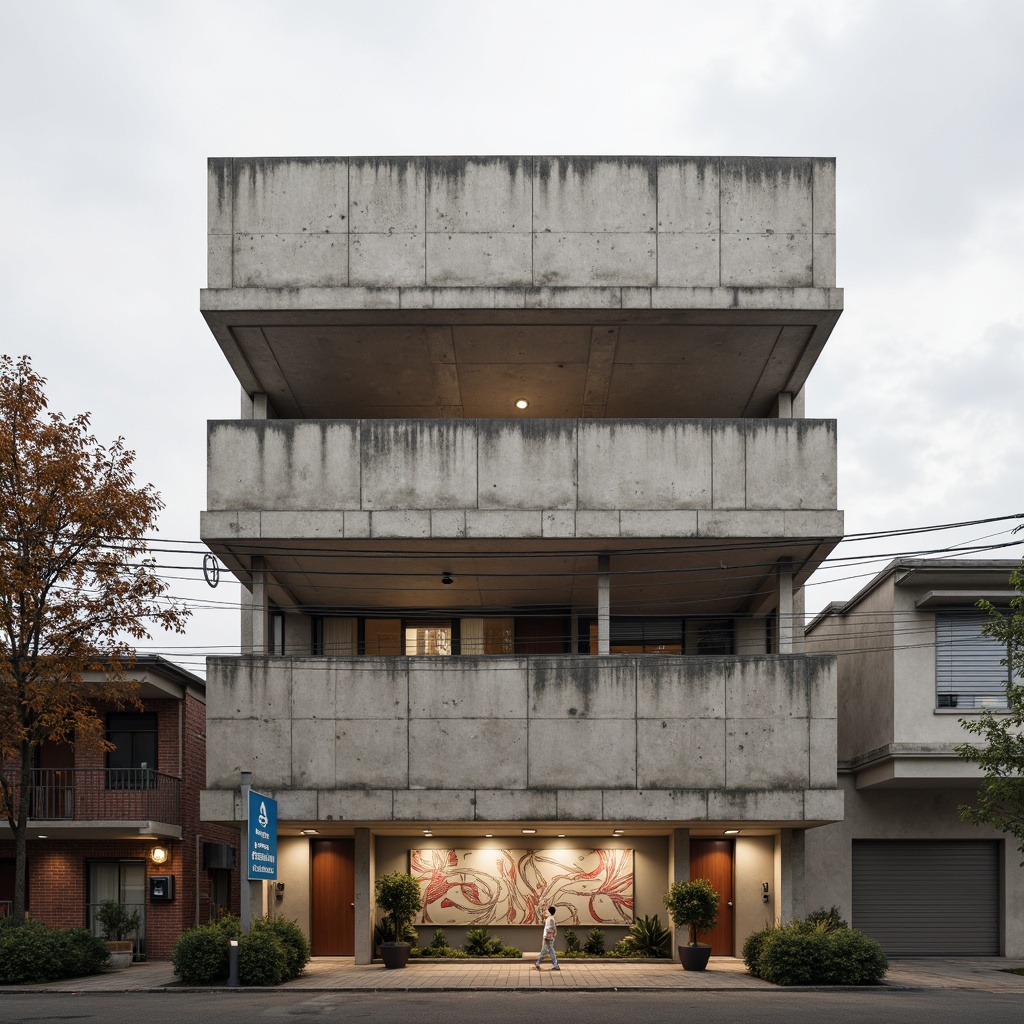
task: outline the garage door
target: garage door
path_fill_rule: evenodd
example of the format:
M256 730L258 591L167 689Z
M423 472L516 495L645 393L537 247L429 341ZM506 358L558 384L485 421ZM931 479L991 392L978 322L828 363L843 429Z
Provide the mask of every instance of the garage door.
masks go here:
M999 844L994 841L853 841L853 902L852 925L878 941L889 955L902 956L999 955L1000 907L999 884Z

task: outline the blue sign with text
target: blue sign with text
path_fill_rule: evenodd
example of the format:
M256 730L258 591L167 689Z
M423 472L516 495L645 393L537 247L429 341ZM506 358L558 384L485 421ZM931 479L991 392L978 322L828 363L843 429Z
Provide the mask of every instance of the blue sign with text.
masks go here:
M250 790L248 796L248 826L247 857L248 865L247 876L249 880L275 880L277 876L277 801Z

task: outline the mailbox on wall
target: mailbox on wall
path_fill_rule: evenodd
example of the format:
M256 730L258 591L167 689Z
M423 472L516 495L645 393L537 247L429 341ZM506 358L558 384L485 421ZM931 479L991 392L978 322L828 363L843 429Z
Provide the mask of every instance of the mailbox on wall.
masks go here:
M174 876L168 875L151 875L149 878L149 897L151 903L168 902L173 901L174 895Z

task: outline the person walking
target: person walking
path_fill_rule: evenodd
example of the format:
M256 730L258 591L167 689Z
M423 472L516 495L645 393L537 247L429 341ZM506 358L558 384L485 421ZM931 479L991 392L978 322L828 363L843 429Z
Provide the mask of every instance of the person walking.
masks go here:
M555 921L556 908L551 905L548 909L548 916L545 920L542 939L542 947L534 966L534 970L541 971L540 962L546 954L550 956L553 965L552 970L560 971L554 946L554 941L557 934L557 927Z

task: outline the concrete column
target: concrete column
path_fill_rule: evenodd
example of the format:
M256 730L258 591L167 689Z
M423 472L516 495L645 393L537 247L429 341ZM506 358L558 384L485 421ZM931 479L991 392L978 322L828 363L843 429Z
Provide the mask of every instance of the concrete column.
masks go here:
M672 833L670 854L672 882L683 881L689 881L690 867L690 830L686 828L675 828Z
M610 654L610 555L598 555L598 654Z
M793 395L789 392L779 392L777 400L777 416L781 419L792 419L794 414L793 407Z
M806 913L805 904L805 830L782 829L780 837L779 851L780 875L778 884L777 903L782 925L803 917Z
M242 387L240 399L240 418L244 420L255 419L265 420L270 418L270 407L267 393L257 392L250 396L246 390Z
M690 875L690 830L686 828L675 828L670 838L670 879L672 883L689 881ZM672 958L676 959L676 947L685 943L690 939L684 927L682 934L678 934L670 918L667 922L672 929L672 937L670 945L672 951Z
M258 655L266 655L267 647L268 621L268 602L265 575L265 559L261 556L252 556L251 615L251 645L248 652Z
M375 840L369 828L357 827L354 832L355 909L354 914L355 939L354 950L356 964L371 964L373 959L373 920L375 873L374 869L375 849Z
M793 642L794 630L793 575L791 558L778 559L777 567L778 589L778 629L779 635L778 654L791 654L794 650Z

